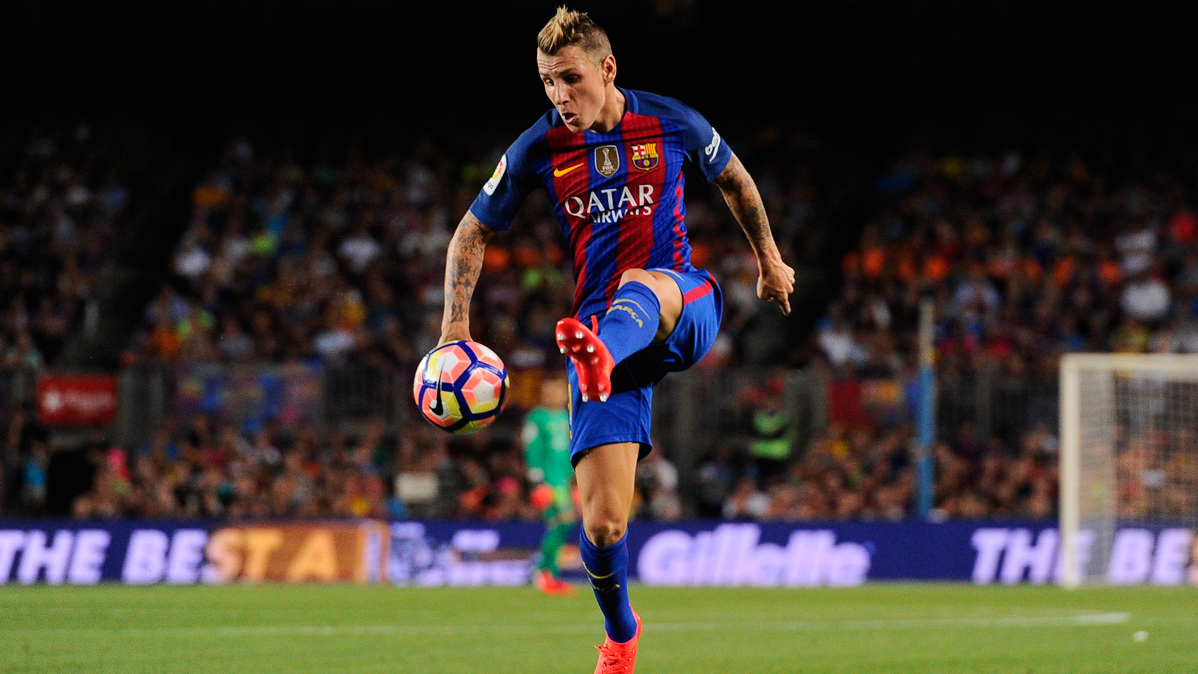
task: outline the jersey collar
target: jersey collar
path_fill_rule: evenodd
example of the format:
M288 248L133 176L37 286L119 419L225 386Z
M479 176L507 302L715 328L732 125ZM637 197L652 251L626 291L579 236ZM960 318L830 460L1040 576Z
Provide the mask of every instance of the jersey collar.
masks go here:
M635 94L632 90L617 87L619 90L625 97L625 116L629 113L638 114L639 112L639 103Z

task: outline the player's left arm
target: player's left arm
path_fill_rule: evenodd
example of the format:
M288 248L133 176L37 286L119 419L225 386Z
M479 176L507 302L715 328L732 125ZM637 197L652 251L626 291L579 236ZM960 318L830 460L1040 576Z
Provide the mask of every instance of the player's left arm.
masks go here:
M793 292L795 276L793 269L784 262L773 237L764 206L755 183L734 152L726 167L713 182L719 187L728 206L746 234L757 258L760 274L757 286L757 293L760 298L777 303L785 315L790 313L789 295Z

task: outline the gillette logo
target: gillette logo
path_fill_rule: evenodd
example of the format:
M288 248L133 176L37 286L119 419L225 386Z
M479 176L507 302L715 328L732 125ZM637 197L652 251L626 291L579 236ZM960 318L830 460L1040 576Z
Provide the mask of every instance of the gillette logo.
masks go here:
M871 554L864 545L851 542L838 543L832 530L798 530L791 533L786 546L760 542L762 528L756 524L722 524L713 531L692 534L676 530L663 531L651 537L643 546L637 560L638 578L647 585L692 586L751 586L774 587L856 586L865 583L871 563Z

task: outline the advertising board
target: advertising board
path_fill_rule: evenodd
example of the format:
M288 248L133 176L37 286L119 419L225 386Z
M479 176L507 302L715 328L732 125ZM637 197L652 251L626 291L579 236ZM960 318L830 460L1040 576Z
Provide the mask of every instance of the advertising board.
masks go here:
M329 521L285 521L244 523L120 521L112 522L50 521L0 522L0 584L121 582L128 584L262 582L387 582L408 587L525 585L529 582L543 529L538 523ZM1056 583L1060 576L1059 533L1052 522L925 522L805 524L700 521L676 523L633 522L628 531L632 578L650 586L847 587L871 581L932 580L986 584ZM1118 585L1198 585L1198 540L1188 527L1120 527L1113 540L1105 581ZM567 546L559 563L569 577L584 580L576 546ZM1088 560L1093 536L1079 536L1079 557Z
M111 424L116 420L117 402L117 380L111 375L48 374L38 379L36 387L37 414L39 422L47 426L81 426L85 425L102 426Z
M377 582L385 578L389 539L385 523L365 520L326 522L266 522L247 524L212 522L163 523L130 521L97 523L83 522L30 523L25 526L0 523L0 583L91 584L105 580L132 584L177 584L276 581L287 582L318 581Z

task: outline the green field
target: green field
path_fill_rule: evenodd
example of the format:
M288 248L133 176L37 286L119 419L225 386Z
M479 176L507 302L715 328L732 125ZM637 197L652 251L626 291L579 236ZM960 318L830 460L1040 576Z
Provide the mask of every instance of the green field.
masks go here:
M104 673L236 672L371 673L591 673L603 628L589 592L568 599L544 597L529 589L408 589L343 586L128 587L0 587L0 672ZM864 673L1000 672L1037 673L1198 672L1198 589L1091 589L1069 592L1051 588L897 584L838 590L677 589L633 588L634 604L645 620L637 674L841 672Z

